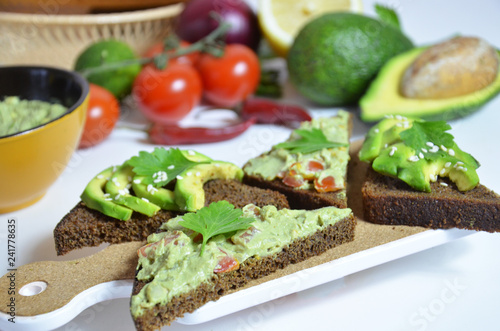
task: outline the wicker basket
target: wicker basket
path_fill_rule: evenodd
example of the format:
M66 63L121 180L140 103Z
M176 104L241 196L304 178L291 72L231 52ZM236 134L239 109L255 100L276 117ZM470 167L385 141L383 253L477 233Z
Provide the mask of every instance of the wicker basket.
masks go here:
M73 67L75 59L81 51L91 43L101 39L115 38L127 42L139 55L154 43L162 39L171 30L174 20L183 8L182 2L171 5L148 9L106 14L61 15L31 14L0 12L0 65L26 64L56 66L69 69Z

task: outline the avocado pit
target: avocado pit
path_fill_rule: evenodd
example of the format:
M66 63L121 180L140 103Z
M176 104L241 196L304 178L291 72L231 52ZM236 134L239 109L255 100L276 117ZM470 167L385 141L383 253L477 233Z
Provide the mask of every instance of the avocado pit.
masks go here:
M405 98L426 99L442 99L466 95L485 88L494 82L498 75L499 65L499 56L495 49L485 41L476 37L457 37L430 47L416 58L403 74L400 86L400 92Z

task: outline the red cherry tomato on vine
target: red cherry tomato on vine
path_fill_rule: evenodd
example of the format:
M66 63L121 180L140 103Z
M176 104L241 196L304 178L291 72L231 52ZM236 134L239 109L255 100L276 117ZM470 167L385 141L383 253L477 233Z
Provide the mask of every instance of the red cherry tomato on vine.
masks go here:
M100 86L90 83L89 96L89 100L85 125L79 145L79 148L85 148L93 146L99 143L109 136L120 116L120 109L118 101L111 92Z
M214 105L224 107L233 107L253 93L256 89L259 83L260 77L260 65L257 55L249 48L240 44L230 44L225 47L223 57L216 57L207 53L201 54L196 66L202 79L204 91L204 95L207 101Z
M139 109L147 118L156 123L169 124L177 122L186 116L195 106L199 104L202 94L202 84L198 73L192 66L176 63L171 63L163 70L159 70L155 68L148 66L143 69L135 79L132 90L132 95Z
M169 63L177 62L185 64L194 65L197 61L199 57L199 52L193 52L188 54L176 57L170 58ZM143 57L153 57L163 52L164 52L164 42L158 42L150 47L143 55ZM189 42L184 41L180 41L179 48L185 48L191 45ZM166 53L171 53L175 50L170 50Z

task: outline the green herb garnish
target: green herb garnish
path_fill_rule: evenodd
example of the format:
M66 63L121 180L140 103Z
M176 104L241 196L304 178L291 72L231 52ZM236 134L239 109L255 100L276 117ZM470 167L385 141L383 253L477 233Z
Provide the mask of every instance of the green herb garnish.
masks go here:
M178 175L187 169L201 163L208 163L206 162L195 162L187 159L181 151L177 148L172 148L168 149L162 148L155 148L153 152L151 153L143 151L139 152L139 156L135 156L126 162L135 168L132 169L134 173L141 176L146 176L143 183L147 185L150 184L156 187L161 187L166 185Z
M395 11L392 9L386 6L378 4L375 4L375 11L380 20L381 21L397 29L397 30L401 30L399 19Z
M452 134L445 132L451 129L451 126L445 121L414 121L411 128L401 132L400 136L403 142L408 146L412 148L416 151L428 150L432 150L432 146L428 146L432 143L436 149L441 146L449 148L455 145L454 142L454 138ZM435 151L437 152L423 153L427 159L434 159L444 152L441 150Z
M239 230L243 230L249 228L251 223L255 221L255 218L249 217L242 217L243 213L241 209L235 209L235 206L226 201L222 200L217 202L212 203L207 207L200 208L196 213L187 213L182 216L183 220L178 223L186 228L190 229L201 234L203 238L200 256L203 254L205 246L209 239L221 234L227 234Z
M281 148L290 150L290 152L295 153L301 153L305 154L310 153L327 148L347 147L348 144L329 141L321 129L313 128L311 130L301 129L297 129L293 132L297 134L302 137L295 140L288 141L275 145L275 148Z

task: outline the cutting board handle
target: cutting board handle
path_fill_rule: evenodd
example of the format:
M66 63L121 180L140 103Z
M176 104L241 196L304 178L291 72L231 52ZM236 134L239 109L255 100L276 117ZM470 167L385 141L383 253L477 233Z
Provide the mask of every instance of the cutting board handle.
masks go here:
M101 251L90 256L79 259L67 261L46 261L30 263L8 272L0 279L0 288L7 290L0 291L0 311L6 314L15 315L16 317L35 316L52 312L65 306L77 295L100 284L115 281L134 279L137 262L137 249L145 244L142 242L131 242L122 244L110 245ZM109 297L103 297L102 301L117 297L111 292Z

